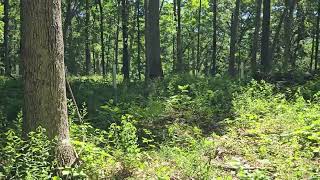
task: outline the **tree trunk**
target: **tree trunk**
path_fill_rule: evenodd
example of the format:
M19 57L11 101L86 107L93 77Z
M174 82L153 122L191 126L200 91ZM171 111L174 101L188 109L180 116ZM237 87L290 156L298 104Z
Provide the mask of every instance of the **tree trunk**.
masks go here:
M149 0L145 0L144 3L145 22L145 81L147 82L149 78L149 65L150 49L149 51L150 45L150 41L149 36L150 32L149 23Z
M272 65L274 61L275 52L279 44L280 39L280 35L282 27L282 25L284 21L286 14L286 9L282 14L280 18L280 20L275 31L275 33L272 44L270 52L270 57L271 55L270 59Z
M240 0L237 0L236 2L236 6L234 10L234 12L232 16L231 32L230 47L230 52L229 69L229 74L231 77L235 77L236 75L235 63L237 47L238 27L239 25L240 4Z
M181 28L181 0L177 0L177 62L176 69L177 67L177 72L183 72L184 70L183 56L182 49L182 45Z
M261 12L262 0L256 0L256 5L255 18L254 22L255 28L254 33L252 38L251 55L251 72L253 76L256 76L257 68L257 56L259 41L259 36L261 24Z
M24 134L34 130L38 127L41 126L47 130L48 137L51 139L57 137L58 141L57 146L57 154L59 165L64 165L71 166L75 161L75 153L70 143L69 136L69 130L67 110L66 87L65 74L63 37L61 17L61 0L22 0L22 13L23 17L22 28L22 61L24 65L24 113L23 130Z
M85 43L86 64L85 62L86 66L86 75L89 75L91 70L91 57L90 46L89 31L90 27L89 29L90 23L90 7L89 0L86 0L86 16L85 27L86 25L85 30Z
M11 63L9 57L9 11L10 7L9 0L4 0L3 5L4 3L4 15L3 19L4 25L3 44L4 58L5 70L5 74L6 76L10 76L11 74Z
M100 17L100 34L101 48L102 52L101 53L101 59L102 73L104 77L106 74L105 57L105 52L104 35L104 17L103 17L104 15L102 3L102 0L98 0L99 5Z
M151 0L153 1L149 1L148 8L148 22L149 34L148 32L150 43L149 50L149 54L153 56L149 56L149 78L151 79L155 79L163 77L162 65L160 57L160 39L159 14L159 0Z
M128 40L128 20L129 16L128 9L129 11L128 1L126 0L121 0L122 4L122 29L123 47L123 61L122 72L124 76L124 80L127 81L129 81L129 71L130 67L129 57Z
M284 21L284 45L285 43L284 52L284 59L283 70L288 70L288 65L290 62L291 68L291 69L293 68L292 55L292 44L293 18L294 9L295 9L296 0L285 0L286 9L287 9L286 17L286 21Z
M263 72L265 76L270 73L271 69L270 50L269 46L270 42L270 17L271 1L269 0L263 0L263 17L262 28L261 47L261 72Z
M114 61L116 68L116 72L118 72L118 66L119 62L118 64L119 48L119 41L120 25L120 14L119 9L120 3L119 5L120 1L118 0L117 1L117 20L116 24L117 28L116 26L115 43L114 41L115 45L115 61Z
M318 1L317 21L316 26L316 36L315 51L315 70L316 72L318 68L319 54L320 33L320 1Z
M136 16L137 20L136 18L137 24L137 61L138 77L140 81L141 79L141 72L142 70L140 53L141 49L141 40L140 23L140 0L136 0L136 14L137 12Z
M212 0L212 4L213 20L213 31L212 48L212 62L211 67L210 74L214 76L215 75L217 70L216 69L217 53L217 0Z
M200 65L201 54L200 41L201 25L201 19L202 5L202 1L200 0L199 4L198 17L198 27L197 42L197 58L196 69L199 73L201 68Z

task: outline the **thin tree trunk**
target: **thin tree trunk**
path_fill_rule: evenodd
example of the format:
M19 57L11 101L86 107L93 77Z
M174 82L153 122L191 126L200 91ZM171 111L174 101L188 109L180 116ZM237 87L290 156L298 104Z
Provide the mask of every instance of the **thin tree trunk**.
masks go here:
M99 0L98 3L99 3L100 19L100 34L101 48L102 52L101 53L101 59L102 73L104 77L106 74L105 57L105 52L104 35L104 17L103 17L104 15L102 3L102 0Z
M198 17L198 27L197 42L197 58L196 69L199 73L201 68L200 66L201 52L200 45L200 41L201 25L201 19L202 5L202 1L200 0L199 4Z
M136 16L137 20L136 18L137 24L137 61L138 77L140 81L141 79L141 72L142 70L140 53L141 49L141 40L140 23L140 0L136 0L136 14L137 12Z
M212 0L212 4L213 20L213 31L212 48L212 61L210 73L213 77L215 75L217 70L216 69L217 53L217 0Z
M90 46L89 31L90 27L89 29L90 23L90 7L89 0L86 0L86 16L85 27L86 25L85 30L85 47L86 51L85 49L86 59L86 75L89 75L91 70L91 57Z
M269 0L263 0L263 17L262 28L261 47L261 70L264 74L264 76L265 76L270 73L271 69L270 52L269 43L270 45L270 19L271 1Z
M240 0L237 0L236 2L236 6L234 10L234 12L232 16L231 32L230 47L230 52L229 69L229 74L231 77L235 77L236 75L235 63L236 59L237 44L238 30L239 23L240 5Z
M5 74L6 76L10 76L11 74L11 63L9 57L9 13L10 7L9 0L4 0L4 15L3 19L4 25L4 29L3 40L4 38L3 44L4 58L5 70Z
M119 13L120 6L120 2L121 1L117 0L117 20L116 24L117 28L116 26L115 43L115 60L116 72L118 72L118 66L119 62L118 64L119 48L119 41L120 25L120 11Z
M312 47L311 54L310 63L310 67L309 72L312 73L313 71L313 62L314 58L315 46L315 35L311 35L313 36L312 39Z
M149 78L149 65L150 49L149 51L150 45L150 40L149 33L150 35L149 28L149 0L145 0L144 3L145 22L145 81L147 82Z
M284 52L284 59L283 70L288 70L288 65L290 62L291 68L291 69L293 68L292 55L292 43L293 19L293 15L295 7L296 1L297 0L285 0L286 7L287 11L286 16L286 21L284 21L284 41L285 45Z
M177 67L176 67L178 72L183 72L184 70L183 56L182 49L182 45L181 28L181 0L177 0Z
M277 48L278 44L279 45L280 38L281 28L282 30L282 25L286 16L286 9L282 14L280 18L280 20L278 24L275 32L276 32L274 36L270 52L270 56L271 64L273 64L274 60L275 52Z
M22 0L22 13L23 17L22 28L22 61L24 65L24 113L23 130L24 134L35 130L40 126L46 129L49 138L53 139L57 137L57 157L60 166L70 166L75 162L76 158L75 153L71 145L69 138L69 130L67 110L66 85L65 75L63 37L61 15L61 0Z
M130 79L129 72L130 67L129 57L128 40L128 20L129 16L128 11L129 9L127 0L121 0L122 4L122 28L123 46L123 61L122 72L124 76L124 80L127 81L131 80Z
M317 15L318 13L317 17L316 30L316 36L315 51L315 70L316 72L318 68L319 54L320 33L320 1L318 1L318 10Z
M256 76L257 68L257 55L259 42L259 38L261 23L261 14L262 0L256 0L256 5L255 18L254 22L255 28L252 40L251 51L251 72L253 76Z

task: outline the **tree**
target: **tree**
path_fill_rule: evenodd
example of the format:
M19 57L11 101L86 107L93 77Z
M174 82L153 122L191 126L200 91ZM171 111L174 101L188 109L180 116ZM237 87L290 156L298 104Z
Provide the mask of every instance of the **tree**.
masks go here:
M231 77L235 77L236 75L235 63L237 47L236 48L237 43L238 31L239 22L240 4L240 0L237 0L236 3L236 4L232 17L231 28L230 45L230 49L229 66L229 74Z
M213 31L212 48L212 58L211 71L211 75L215 75L216 73L216 68L217 52L217 0L212 0L212 7L213 17L213 21L212 25Z
M104 35L104 14L102 0L98 0L99 9L100 15L100 33L101 49L101 59L102 73L104 77L106 74L105 57L105 52Z
M270 17L271 1L269 0L263 0L263 20L262 25L261 50L261 70L264 74L265 75L269 73L270 73L271 69L270 50L269 46L270 42Z
M197 29L198 33L197 34L197 58L196 69L199 73L200 72L201 64L200 66L201 52L200 41L201 25L201 19L202 5L202 1L200 0L199 4L198 15L198 25Z
M9 57L9 11L10 7L9 0L5 0L3 1L4 7L4 15L3 19L4 25L3 44L4 59L5 69L5 74L8 76L12 75L11 74L11 63Z
M153 0L148 2L148 16L147 14L148 20L148 24L147 29L148 27L148 31L147 35L150 37L147 37L150 43L148 47L147 47L150 54L148 62L149 62L149 70L148 75L150 79L154 79L163 77L162 65L160 57L160 40L159 13L159 0Z
M124 80L127 81L128 81L130 77L129 76L130 66L129 57L128 40L128 20L129 16L128 9L129 11L128 1L126 0L121 0L122 4L122 28L123 46L123 63L122 72L124 76Z
M85 63L86 61L86 74L89 75L91 70L91 57L90 46L89 31L90 27L89 29L90 23L90 7L89 0L86 0L86 5L85 9L86 11L85 30L85 47L86 59Z
M320 35L320 1L318 1L317 19L316 28L316 33L315 48L315 53L314 57L315 61L315 71L317 71L318 67L319 55L319 51Z
M177 64L176 66L177 72L182 72L184 71L183 56L182 49L182 45L181 28L181 0L176 0L177 4L176 3L177 9L177 27L176 25L177 33L177 44L176 42L177 48Z
M140 0L136 0L136 17L137 25L136 23L137 27L137 61L138 77L140 81L141 79L141 70L142 72L141 67L142 69L141 62L140 52L141 50L141 40L140 23Z
M293 17L296 1L297 0L285 0L286 9L286 21L284 21L284 46L285 44L284 53L284 62L283 69L288 69L288 65L290 62L291 66L292 69L295 63L294 61L293 63L292 50L292 43L293 19L294 21Z
M256 0L255 18L254 23L255 28L254 33L252 38L251 53L251 72L253 76L255 76L257 71L257 54L258 50L259 38L261 23L261 12L262 0Z
M21 56L24 67L24 113L23 130L24 134L34 130L38 127L41 126L47 130L48 137L52 139L57 137L58 141L57 146L57 156L60 164L71 166L75 161L75 153L69 139L69 130L67 110L66 88L64 58L64 52L61 16L61 0L22 0L22 14L23 18L22 25L22 54Z

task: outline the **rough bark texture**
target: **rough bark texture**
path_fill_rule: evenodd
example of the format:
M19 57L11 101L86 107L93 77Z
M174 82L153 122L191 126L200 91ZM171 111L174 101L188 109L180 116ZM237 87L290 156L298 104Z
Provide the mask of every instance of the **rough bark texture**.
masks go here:
M264 42L262 43L261 44L261 70L264 74L265 75L269 74L271 70L271 66L270 53L269 54L270 48L269 49L270 39L270 15L271 1L269 0L263 0L263 16L262 29L262 33L261 42Z
M127 81L128 81L130 77L129 76L130 66L129 57L128 40L128 21L129 15L128 8L128 1L126 0L121 0L122 4L122 29L123 47L123 63L122 72L124 76L124 80Z
M74 163L75 159L75 153L69 141L69 129L67 113L66 85L65 76L63 39L61 17L61 0L22 0L22 13L23 17L22 28L22 59L24 66L24 118L23 131L25 134L36 129L37 127L41 126L46 129L49 138L58 138L57 151L58 160L61 165L70 165Z
M150 42L149 51L150 54L149 59L149 77L150 79L154 79L163 77L162 65L160 57L160 37L159 16L159 0L153 0L149 2L148 7L148 11L149 11L148 15L149 33L148 32Z
M259 38L261 23L261 14L262 0L256 0L256 4L255 17L254 24L255 28L254 33L252 38L251 53L251 72L253 76L255 76L257 71L257 55L259 42Z
M11 74L11 63L9 57L9 9L10 7L9 0L4 0L3 4L4 6L4 15L3 19L4 25L4 29L3 40L4 38L3 45L3 50L4 54L3 59L4 57L5 71L5 75L10 76Z
M217 0L212 0L212 6L213 18L213 22L212 26L213 28L213 32L212 49L212 61L210 73L211 75L215 75L217 70L216 69L217 53Z
M229 74L231 77L235 77L236 75L235 63L236 59L236 55L237 47L236 48L237 43L238 31L239 22L240 4L240 0L237 0L236 2L236 6L232 17L231 31L230 48L229 68Z

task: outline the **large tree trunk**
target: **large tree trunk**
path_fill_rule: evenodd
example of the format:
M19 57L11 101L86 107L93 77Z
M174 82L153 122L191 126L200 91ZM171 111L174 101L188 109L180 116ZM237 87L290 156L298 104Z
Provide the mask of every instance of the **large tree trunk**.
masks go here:
M3 45L4 58L5 70L5 74L6 76L10 76L11 74L11 63L9 57L9 11L10 7L9 0L4 0L3 5L4 3L4 15L3 19L4 25L4 29L3 40L4 38Z
M257 56L259 41L259 36L261 24L261 14L262 0L256 0L256 5L255 18L254 22L255 28L254 33L252 38L251 53L251 72L253 76L255 76L257 71Z
M102 0L98 0L100 15L100 33L101 49L101 59L102 73L104 77L106 74L105 57L105 52L104 35L104 15L102 3Z
M237 0L236 2L236 6L234 12L232 16L231 33L230 46L230 50L229 67L229 74L231 77L235 77L236 75L235 63L236 59L237 44L238 32L239 21L240 5L240 0Z
M177 0L177 32L177 64L176 66L177 72L183 72L184 70L183 56L182 49L182 45L181 28L181 0Z
M90 46L89 31L90 27L89 29L90 23L90 7L89 0L86 0L86 16L85 27L86 25L85 30L85 48L86 60L85 65L86 63L86 75L89 75L91 70L91 57Z
M60 165L70 165L74 163L75 159L75 153L70 143L69 136L69 130L67 110L66 88L64 58L64 52L62 28L61 13L61 0L22 0L22 13L23 17L22 28L22 59L24 66L24 122L23 131L25 134L36 129L37 127L41 126L47 130L48 137L52 139L57 137L58 141L57 148L57 155Z
M149 53L153 56L149 56L149 77L150 79L154 79L163 77L162 65L160 57L160 39L159 14L159 0L153 0L148 2L148 22L149 34L148 32L150 44L149 49Z
M129 10L128 1L126 0L121 0L122 4L122 29L123 47L123 63L122 72L124 76L124 80L127 81L129 81L129 72L130 66L129 57L128 40L128 22Z
M215 75L217 70L216 71L217 54L217 0L212 0L212 4L213 20L213 25L212 23L213 31L212 48L212 61L210 73L211 75Z
M271 1L269 0L263 0L263 17L262 28L261 47L261 70L264 74L264 76L270 73L271 69L270 49L269 47L270 41L270 17Z

